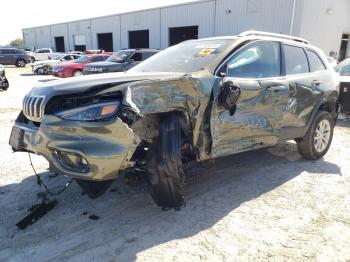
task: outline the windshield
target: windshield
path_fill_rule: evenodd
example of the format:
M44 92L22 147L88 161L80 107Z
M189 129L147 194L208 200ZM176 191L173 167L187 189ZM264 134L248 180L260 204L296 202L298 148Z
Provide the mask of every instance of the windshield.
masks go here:
M133 53L133 51L120 51L114 54L114 55L109 57L106 61L108 62L112 62L121 63L126 61Z
M129 71L138 72L181 72L188 73L202 70L210 61L224 51L233 40L220 40L214 39L212 40L207 40L186 42L173 46L158 53L138 65Z
M74 61L74 63L84 63L88 61L90 57L89 55L86 55L82 56Z
M339 73L341 77L342 76L350 76L350 59L347 59L340 63L335 67L335 71Z

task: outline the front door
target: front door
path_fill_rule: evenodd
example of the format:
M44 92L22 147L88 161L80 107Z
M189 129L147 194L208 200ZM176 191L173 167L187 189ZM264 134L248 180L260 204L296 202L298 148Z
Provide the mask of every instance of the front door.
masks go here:
M237 102L235 110L227 110L217 103L222 84L214 88L214 102L211 115L212 151L213 158L267 146L275 145L281 137L282 127L282 121L289 101L290 93L290 87L286 78L282 76L281 63L281 46L279 42L261 41L257 41L247 45L232 55L223 65L219 71L225 72L226 75L221 82L231 81L240 88L241 94Z

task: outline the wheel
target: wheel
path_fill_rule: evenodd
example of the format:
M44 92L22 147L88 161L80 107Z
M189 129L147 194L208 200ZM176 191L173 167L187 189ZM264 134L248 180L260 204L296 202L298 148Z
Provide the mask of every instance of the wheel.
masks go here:
M158 140L150 146L147 155L147 174L146 176L150 193L155 203L159 206L165 209L168 208L173 208L177 209L184 205L185 202L183 196L183 180L184 176L182 167L181 152L181 138L180 115L175 113L165 117L165 118L160 121Z
M26 62L22 59L18 59L16 62L15 66L18 67L25 67L26 66Z
M304 158L312 160L317 160L324 156L328 151L330 147L333 137L334 122L330 113L325 111L319 111L316 116L312 124L306 134L302 139L297 140L297 147L299 152Z
M5 80L2 84L1 82L1 86L0 84L2 90L7 91L8 87L9 87L9 83L8 80Z
M30 57L30 63L34 63L35 62L35 58L34 57Z
M82 71L78 70L76 70L73 75L75 77L82 76L83 75Z
M96 199L104 194L108 189L113 182L115 180L97 181L92 181L79 179L75 179L75 180L82 189L85 194L90 198L92 199Z
M49 66L44 66L43 69L43 74L46 75L50 74L50 70L51 71Z

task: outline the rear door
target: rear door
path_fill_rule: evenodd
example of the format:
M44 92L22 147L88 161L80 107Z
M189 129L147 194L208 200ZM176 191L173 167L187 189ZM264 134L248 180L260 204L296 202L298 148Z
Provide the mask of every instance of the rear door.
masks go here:
M283 124L287 133L292 131L295 133L293 136L301 135L314 108L317 102L322 97L324 88L327 82L328 77L326 67L320 58L314 51L298 46L284 44L283 48L285 63L285 74L293 90L293 94L291 97L290 109L283 120Z
M241 92L235 112L230 112L219 105L218 101L221 85L214 87L214 102L211 115L211 129L213 145L212 153L214 157L222 156L247 150L273 145L277 143L281 137L282 123L288 103L290 94L290 89L287 78L282 76L281 53L281 43L272 41L256 41L245 46L236 52L220 67L219 72L223 71L227 74L222 83L231 81L240 88Z
M16 62L16 57L15 50L13 49L2 49L1 54L1 60L3 61L2 63L6 65L14 65Z

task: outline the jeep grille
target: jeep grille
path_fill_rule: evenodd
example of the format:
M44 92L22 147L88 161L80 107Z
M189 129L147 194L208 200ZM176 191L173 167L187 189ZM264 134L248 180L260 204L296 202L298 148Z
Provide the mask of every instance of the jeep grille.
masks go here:
M23 101L23 112L26 117L31 120L36 122L40 122L42 118L43 111L42 107L45 100L45 96L26 96Z

